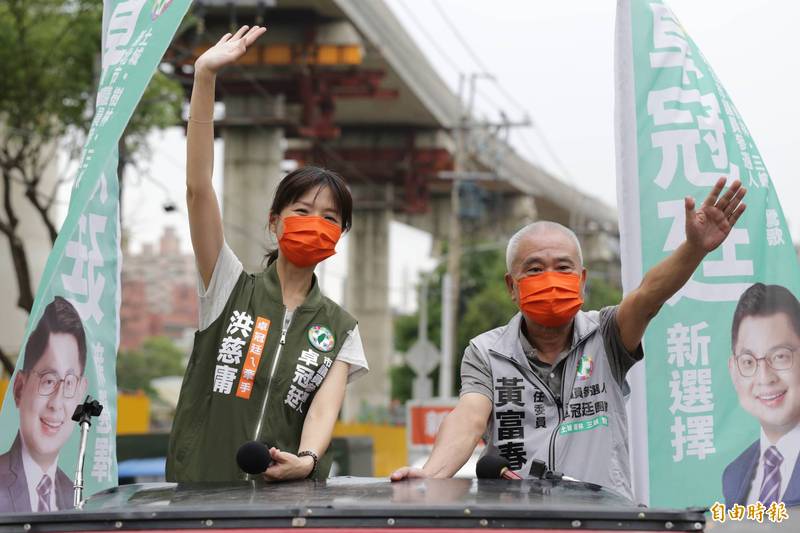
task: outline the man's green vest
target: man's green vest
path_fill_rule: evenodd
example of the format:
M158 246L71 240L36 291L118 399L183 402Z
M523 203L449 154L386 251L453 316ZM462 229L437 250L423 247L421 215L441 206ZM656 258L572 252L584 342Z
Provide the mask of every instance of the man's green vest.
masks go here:
M259 274L241 274L220 316L206 329L195 334L194 346L184 378L171 433L166 469L167 480L180 482L203 481L226 481L246 479L235 460L236 451L245 442L255 440L291 453L297 453L304 421L315 394L348 335L356 326L356 320L335 303L322 295L315 277L304 303L295 310L288 328L282 331L285 309L275 263ZM330 456L321 458L316 477L327 478L331 462Z

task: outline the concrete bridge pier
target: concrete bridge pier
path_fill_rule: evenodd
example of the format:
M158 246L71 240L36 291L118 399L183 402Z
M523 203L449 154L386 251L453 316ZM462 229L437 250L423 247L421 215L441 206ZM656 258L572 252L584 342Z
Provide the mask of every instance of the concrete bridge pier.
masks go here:
M344 306L358 321L370 372L350 386L345 397L342 414L343 420L350 421L357 419L364 405L371 407L386 407L389 403L389 381L388 372L393 351L393 326L389 295L389 227L392 216L391 207L378 205L374 208L356 209L353 214L353 226L348 238L348 276L346 285Z
M268 126L236 125L241 117L261 116L267 111L274 115L279 115L280 99L266 105L263 97L240 96L225 99L227 117L221 122L224 145L224 184L222 198L223 219L225 238L248 272L258 272L264 268L263 258L266 252L275 248L277 244L268 232L268 215L275 189L284 175L281 169L285 146L284 133L282 127Z

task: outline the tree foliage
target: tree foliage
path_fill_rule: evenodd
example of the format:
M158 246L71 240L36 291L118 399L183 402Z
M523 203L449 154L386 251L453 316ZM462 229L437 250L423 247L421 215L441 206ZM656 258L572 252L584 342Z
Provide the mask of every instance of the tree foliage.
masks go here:
M103 3L98 0L2 0L0 4L0 181L0 232L7 240L17 286L16 306L30 313L34 297L34 285L23 235L35 233L28 225L37 223L21 213L32 208L52 244L58 233L53 210L58 191L72 176L58 176L53 180L45 178L47 168L55 162L58 155L64 153L73 158L77 157L92 119L96 80L99 74ZM156 73L131 120L120 144L120 178L126 165L135 160L137 152L146 154L145 137L150 130L178 124L183 97L180 84L162 73ZM11 372L10 358L0 352L4 368Z
M63 183L63 176L47 187L42 182L46 167L52 163L58 152L58 140L74 129L86 129L91 118L86 111L91 100L97 53L100 46L100 21L102 4L91 0L8 0L0 4L0 169L3 187L3 210L0 216L0 230L8 240L19 290L17 305L30 313L33 302L33 292L14 192L17 188L35 210L46 230L51 242L55 241L57 234L52 211L58 187Z
M455 394L460 386L459 369L463 352L471 338L483 332L506 323L517 310L509 296L504 282L505 260L501 251L493 250L476 252L467 252L462 256L459 307L456 317L456 342L454 362L455 388L451 394ZM428 336L432 343L439 348L441 337L442 291L442 278L445 272L445 267L441 266L428 279ZM406 351L416 341L419 315L415 314L398 317L395 322L395 346L400 351ZM393 399L404 401L410 397L413 372L405 366L391 372ZM438 387L438 369L433 372L434 387Z
M389 369L390 389L390 398L393 400L399 400L403 403L412 397L412 386L415 375L412 369L407 365L394 366Z
M171 340L165 337L154 337L145 341L140 349L120 352L117 358L117 382L120 389L130 391L142 390L151 397L155 397L155 391L150 384L152 380L159 377L183 375L185 369L183 352L173 344Z
M616 305L620 303L622 299L622 294L621 290L600 278L594 278L590 276L587 282L585 302L583 308L585 310L598 310L608 306Z

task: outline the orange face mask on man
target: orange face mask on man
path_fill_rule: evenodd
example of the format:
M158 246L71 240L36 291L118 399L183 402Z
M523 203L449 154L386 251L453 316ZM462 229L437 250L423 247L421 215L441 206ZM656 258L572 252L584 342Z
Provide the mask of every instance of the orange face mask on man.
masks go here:
M555 272L545 272L540 274L526 277L518 281L519 299L519 304L521 311L535 322L547 327L557 327L566 324L577 314L583 303L581 295L581 276L575 273Z
M283 233L278 242L280 251L293 265L303 268L313 266L336 253L335 248L342 231L339 225L317 216L291 216L283 218Z

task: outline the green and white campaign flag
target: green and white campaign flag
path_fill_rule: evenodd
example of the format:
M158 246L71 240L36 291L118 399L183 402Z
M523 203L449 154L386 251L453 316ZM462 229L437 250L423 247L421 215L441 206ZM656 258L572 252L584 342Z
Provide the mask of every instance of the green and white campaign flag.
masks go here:
M699 205L718 178L740 179L747 189L747 209L724 243L707 257L688 282L662 309L646 330L644 371L633 372L631 442L637 499L659 506L710 505L723 499L723 484L727 504L748 503L748 494L760 499L762 488L752 478L763 452L761 439L769 446L784 437L799 440L800 387L800 343L796 297L800 292L800 270L786 223L767 168L740 114L705 58L670 9L661 0L620 0L617 7L616 36L616 136L618 192L623 263L623 284L626 292L638 287L644 273L677 248L684 238L684 196L693 196ZM783 478L779 493L788 499L792 490L800 490L800 481ZM736 346L732 346L734 312L742 313ZM757 281L772 287L762 290L749 290Z
M105 409L90 429L84 473L86 496L117 484L116 447L116 356L119 340L120 274L121 263L116 145L186 11L191 0L106 0L103 13L102 64L93 119L70 198L68 213L44 269L27 326L18 362L0 414L0 461L5 460L11 475L3 477L8 496L0 496L0 512L46 511L73 507L72 482L76 469L80 431L70 417L87 393L100 400Z

